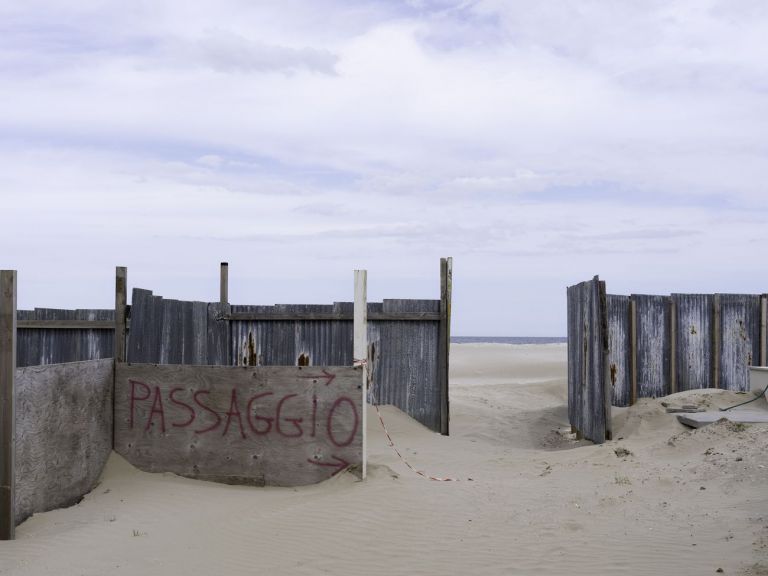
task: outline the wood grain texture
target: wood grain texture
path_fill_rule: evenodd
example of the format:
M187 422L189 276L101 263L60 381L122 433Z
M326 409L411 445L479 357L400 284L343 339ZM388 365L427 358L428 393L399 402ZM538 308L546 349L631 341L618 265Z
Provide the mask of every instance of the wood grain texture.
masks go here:
M15 535L15 506L16 500L15 479L16 457L15 443L16 425L16 362L17 282L16 271L2 270L0 274L0 540L12 540Z
M647 295L631 295L636 310L637 358L636 362L637 378L637 398L656 398L667 395L669 391L670 353L670 330L668 297Z
M612 405L622 407L629 406L631 401L631 391L632 381L631 366L630 300L628 296L607 295L608 342L608 382L612 389Z
M17 401L16 474L17 494L14 518L18 524L34 513L42 512L75 504L95 486L112 449L113 413L112 409L114 366L113 359L21 368L17 370Z
M134 363L170 363L233 366L296 366L302 363L309 366L351 366L353 362L353 302L339 302L329 305L294 305L250 306L176 302L153 295L151 291L134 289L128 343L128 361ZM447 407L443 402L438 373L440 300L385 300L380 303L368 303L368 338L371 352L369 401L393 404L432 430L440 432Z
M350 367L252 367L165 366L118 364L116 369L115 408L115 450L140 469L152 472L171 472L188 477L237 484L292 486L316 483L328 478L349 465L360 465L362 460L362 435L361 370Z
M708 388L712 386L712 345L714 309L712 295L700 294L672 294L671 298L674 303L676 331L675 346L675 363L676 387L677 391L683 391L695 389Z
M759 363L760 353L760 319L761 315L760 296L756 295L730 294L720 294L720 344L719 365L720 371L719 388L736 391L749 391L748 366Z
M568 411L570 424L585 438L597 443L604 443L610 431L610 404L607 400L611 397L606 389L606 362L608 345L606 299L598 277L593 280L569 287L567 293L568 335Z
M440 430L443 435L449 435L449 380L450 350L452 287L452 258L442 258L440 262L440 296L440 320L438 338L438 384L440 388Z
M127 318L127 267L116 267L115 292L114 348L114 357L117 362L124 362L126 358Z
M53 364L108 358L113 357L115 318L113 309L71 310L37 308L33 310L18 310L17 315L18 320L17 345L17 367Z

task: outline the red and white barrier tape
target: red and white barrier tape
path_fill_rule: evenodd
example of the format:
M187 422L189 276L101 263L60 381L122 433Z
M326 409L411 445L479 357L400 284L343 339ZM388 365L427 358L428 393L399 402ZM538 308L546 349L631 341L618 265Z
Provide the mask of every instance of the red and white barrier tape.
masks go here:
M456 482L461 481L458 479L437 477L428 475L421 471L416 469L401 453L396 446L389 433L378 406L371 390L371 399L378 416L380 423L385 434L389 445L405 465L411 470L420 476L431 481L446 482ZM363 359L364 360L354 360L354 366L362 366L368 364L367 360Z

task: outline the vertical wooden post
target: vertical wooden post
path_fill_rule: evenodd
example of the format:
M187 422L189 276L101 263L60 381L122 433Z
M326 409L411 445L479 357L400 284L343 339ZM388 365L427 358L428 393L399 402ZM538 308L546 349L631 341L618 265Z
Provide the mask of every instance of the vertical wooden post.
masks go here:
M362 431L363 435L362 444L362 478L365 479L367 475L367 376L368 369L367 362L368 351L367 338L367 270L354 270L354 337L353 358L356 364L359 363L362 369L361 387L362 405Z
M449 421L450 417L449 406L449 364L450 342L451 306L452 292L452 257L440 259L440 315L438 341L438 384L440 388L440 420L441 434L449 436Z
M721 341L721 303L720 294L715 294L713 298L713 307L712 348L712 385L715 389L720 387L720 363Z
M630 297L630 344L631 348L630 352L631 372L631 380L630 405L636 404L637 399L638 372L637 367L638 363L637 354L637 314L636 303L633 297Z
M127 298L127 267L116 267L115 294L115 324L114 347L114 357L116 362L126 362L126 320Z
M228 293L228 262L221 262L220 267L220 304L229 304Z
M2 270L0 274L0 540L13 540L15 535L15 391L17 306L16 290L17 284L16 271Z
M608 385L610 381L609 354L609 342L607 308L607 298L606 285L605 281L599 281L598 287L599 293L599 318L598 327L601 333L600 344L602 349L601 353L602 361L602 382L603 392L605 428L605 440L612 440L613 436L611 408L612 406L612 387Z
M670 297L669 301L670 303L670 363L669 371L670 389L670 394L673 394L677 392L676 372L677 362L677 319L676 315L677 307L675 301Z
M764 294L761 297L761 310L760 333L760 366L766 366L768 362L768 296Z

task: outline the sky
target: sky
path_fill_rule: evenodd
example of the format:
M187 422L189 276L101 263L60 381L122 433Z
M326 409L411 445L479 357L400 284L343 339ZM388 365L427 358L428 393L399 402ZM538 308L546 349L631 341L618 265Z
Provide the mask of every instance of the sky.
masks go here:
M112 308L115 266L127 266L129 287L145 288L170 299L217 301L219 262L229 261L232 304L323 303L353 300L353 269L368 269L368 298L439 298L439 258L453 256L453 334L461 336L565 336L566 287L600 274L610 294L694 292L768 293L768 4L763 0L558 0L540 1L484 0L139 0L128 2L85 0L0 0L0 268L18 270L18 307Z

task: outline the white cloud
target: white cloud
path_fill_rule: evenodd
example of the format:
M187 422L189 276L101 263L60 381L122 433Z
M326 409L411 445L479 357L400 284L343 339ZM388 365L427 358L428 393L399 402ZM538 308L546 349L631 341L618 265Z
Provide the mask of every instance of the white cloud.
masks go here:
M420 296L432 296L437 256L456 256L457 286L488 274L495 283L529 295L519 280L542 284L539 294L560 294L560 288L599 272L610 282L634 281L666 293L684 268L702 292L742 277L745 290L764 291L765 274L750 271L756 243L764 242L768 139L768 10L761 1L605 3L595 1L524 4L487 0L468 2L253 2L238 1L181 3L175 0L120 6L99 2L0 3L0 194L13 217L0 232L3 265L34 270L59 267L83 253L92 267L130 263L179 293L195 283L174 284L174 278L225 259L245 271L255 261L267 276L292 277L301 270L330 284L354 267L368 267L382 278L400 278ZM555 304L547 319L486 316L482 283L472 281L470 292L457 291L456 333L562 333L563 322ZM31 288L35 305L52 304Z

